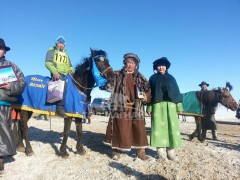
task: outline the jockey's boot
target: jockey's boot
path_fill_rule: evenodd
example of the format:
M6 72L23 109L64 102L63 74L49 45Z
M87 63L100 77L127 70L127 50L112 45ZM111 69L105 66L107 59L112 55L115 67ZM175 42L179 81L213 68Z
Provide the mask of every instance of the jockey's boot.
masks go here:
M202 130L202 138L201 142L204 142L206 140L206 136L207 130Z
M176 161L178 160L178 158L175 154L175 150L172 148L168 148L166 149L167 153L167 157L169 160Z
M212 130L212 139L217 141L218 140L217 137L217 131L216 130Z
M157 150L158 158L164 160L166 160L167 159L166 148L160 148L162 147L159 148L158 146Z
M3 157L0 157L0 172L4 170L4 161Z
M56 110L56 114L61 117L64 118L68 118L68 115L67 117L66 113L64 109L64 106L60 105L57 105Z

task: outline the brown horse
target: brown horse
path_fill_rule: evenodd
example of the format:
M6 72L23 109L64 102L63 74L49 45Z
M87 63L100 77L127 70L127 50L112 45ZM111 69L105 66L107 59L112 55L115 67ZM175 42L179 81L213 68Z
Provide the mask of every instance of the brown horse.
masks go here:
M199 141L203 142L205 139L202 135L202 120L208 121L215 113L216 108L218 104L219 103L223 105L225 107L232 110L232 111L236 111L237 107L237 103L236 102L230 93L232 89L232 87L228 81L225 88L220 88L208 91L196 91L196 96L198 100L203 108L203 114L190 114L185 112L179 113L180 115L189 116L193 116L195 119L196 124L196 128L194 132L190 135L189 134L189 139L191 140L197 136Z
M113 71L109 63L106 52L99 50L91 50L91 56L84 59L83 63L76 66L75 71L72 77L75 85L81 92L85 94L86 97L85 102L91 102L91 97L90 95L95 83L94 77L92 71L93 65L93 61L94 61L102 77L106 78L106 79L111 82L114 76ZM29 156L33 154L33 151L29 140L28 133L28 126L27 122L31 117L34 111L23 110L15 108L20 114L18 142L17 145L17 150L24 152ZM68 157L69 155L66 150L68 136L69 138L71 124L72 122L72 117L64 118L64 133L62 143L60 149L60 156L64 157ZM85 149L83 148L82 141L82 118L76 117L75 118L76 130L77 134L77 138L76 153L82 155L86 153ZM23 140L24 138L25 140L26 147L24 147Z

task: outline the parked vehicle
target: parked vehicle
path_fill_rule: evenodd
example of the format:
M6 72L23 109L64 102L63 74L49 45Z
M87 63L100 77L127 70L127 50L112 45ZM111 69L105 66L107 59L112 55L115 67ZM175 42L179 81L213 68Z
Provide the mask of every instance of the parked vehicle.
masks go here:
M236 111L236 118L240 119L240 101L239 99L238 107Z
M98 114L102 114L106 116L108 116L110 112L110 105L109 98L95 98L92 102L91 104L91 108L92 114L96 115Z

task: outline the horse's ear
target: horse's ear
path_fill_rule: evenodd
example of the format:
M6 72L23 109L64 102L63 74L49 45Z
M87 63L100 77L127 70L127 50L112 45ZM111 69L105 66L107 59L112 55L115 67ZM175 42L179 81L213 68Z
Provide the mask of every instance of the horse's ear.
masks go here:
M222 88L218 87L218 91L221 92L222 90Z
M226 82L226 88L228 88L229 92L233 89L233 86L229 83L231 82Z
M91 55L94 56L94 52L90 46Z

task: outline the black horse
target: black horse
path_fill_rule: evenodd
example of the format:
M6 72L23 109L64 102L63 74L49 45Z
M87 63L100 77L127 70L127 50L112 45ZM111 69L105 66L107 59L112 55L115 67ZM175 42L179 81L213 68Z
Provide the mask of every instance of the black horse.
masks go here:
M202 136L202 120L207 121L211 120L215 113L216 108L218 104L219 103L223 105L225 107L232 110L232 111L236 111L237 107L237 103L236 102L230 93L232 89L232 87L229 82L227 82L225 87L207 91L196 91L196 96L198 100L201 104L203 108L203 114L198 114L200 115L194 114L196 115L185 112L178 113L181 115L188 116L193 116L195 119L196 124L196 128L194 132L190 135L189 134L189 139L191 140L196 137L198 137L198 140L202 142L205 140Z
M72 75L73 81L75 85L80 91L86 95L85 102L91 102L91 97L90 95L92 90L95 86L95 82L92 71L93 65L92 61L94 61L102 77L106 78L109 82L113 81L113 75L114 77L113 71L109 63L106 52L101 50L91 50L91 54L89 58L84 58L83 63L76 66L74 74ZM17 146L17 150L25 153L29 156L33 154L33 151L29 140L28 133L28 126L27 122L32 117L33 111L22 110L17 108L16 111L20 113L19 130ZM66 150L67 144L67 140L70 133L70 129L72 121L72 117L64 118L64 134L62 142L60 149L60 156L64 158L69 156ZM82 141L82 118L77 117L79 118L75 118L76 129L77 135L77 143L76 147L77 153L82 155L86 153L85 149L83 148ZM23 140L24 138L26 147L24 147Z

